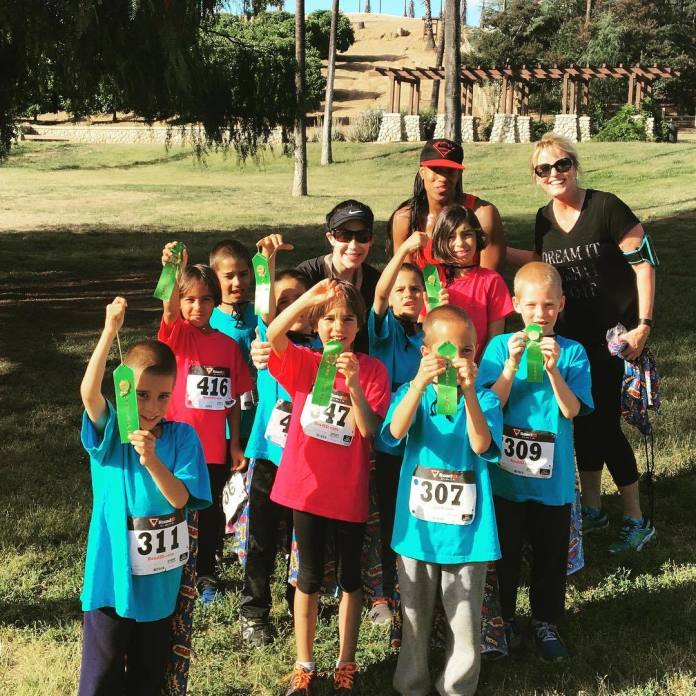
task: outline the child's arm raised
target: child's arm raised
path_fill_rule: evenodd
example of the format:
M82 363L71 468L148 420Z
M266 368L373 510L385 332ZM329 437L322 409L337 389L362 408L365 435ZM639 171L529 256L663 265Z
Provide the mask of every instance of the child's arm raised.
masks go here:
M189 493L184 483L170 472L156 454L155 449L157 439L151 431L145 430L137 430L129 435L130 442L140 457L140 462L148 471L162 494L173 507L179 509L185 506L189 498Z
M389 304L389 296L396 280L400 269L406 258L417 250L425 247L427 243L427 237L424 233L418 232L414 232L394 251L394 255L383 271L376 286L373 307L374 312L378 319L382 319L386 314Z
M106 425L108 411L106 401L101 391L101 387L108 355L118 330L123 326L127 301L121 297L116 297L113 302L106 307L106 316L104 328L98 342L86 368L80 389L82 401L89 418L99 433L103 432Z
M491 386L491 390L498 396L502 408L506 405L509 398L512 385L528 340L527 334L523 331L519 331L511 335L508 341L508 358L504 364L503 369L495 383Z
M180 316L180 299L178 282L176 282L169 300L163 301L163 320L167 326L172 326ZM172 249L178 242L174 241L165 245L162 254L162 264L169 262L175 261L175 254L173 254ZM181 256L181 271L186 267L188 260L188 251L184 249Z
M458 380L464 394L467 425L467 433L472 450L477 454L483 454L491 447L491 433L479 403L475 388L477 369L476 364L470 358L455 358L452 362L453 366L457 368Z
M380 417L371 409L359 380L359 360L353 352L344 352L338 357L336 365L339 372L344 375L351 399L352 404L355 410L355 422L363 438L369 438L374 436L380 424Z
M400 440L404 438L410 428L422 396L428 385L438 376L444 373L447 362L441 357L433 353L422 356L418 372L411 382L406 393L393 412L389 428L391 434L395 439Z
M276 256L277 252L285 250L291 251L295 248L292 244L284 242L282 234L271 234L257 241L256 246L264 256L268 259L270 278L270 290L269 313L261 317L267 326L275 316L276 305L274 289Z
M337 284L335 280L325 279L316 284L290 305L275 318L268 327L267 336L273 351L276 355L281 356L285 353L288 343L286 333L302 314L313 307L329 301L335 297Z
M568 419L572 419L577 416L581 408L581 403L577 397L570 388L562 376L557 365L560 354L560 346L553 337L544 337L541 341L541 349L544 360L544 366L548 374L554 394L562 414Z

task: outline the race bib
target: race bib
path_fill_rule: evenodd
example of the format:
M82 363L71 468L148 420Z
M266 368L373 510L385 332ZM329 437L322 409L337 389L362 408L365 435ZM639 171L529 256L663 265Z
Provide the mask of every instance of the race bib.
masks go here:
M355 430L355 423L351 401L348 393L333 390L331 394L328 407L319 406L312 404L311 393L306 399L301 416L301 423L303 430L308 436L321 440L343 446L349 446L354 438Z
M245 476L239 472L233 472L223 488L222 493L222 508L225 515L226 523L228 525L232 524L237 518L248 498L247 491L245 485Z
M254 390L250 390L242 394L240 398L240 407L242 411L246 411L251 410L255 407L258 402L256 394Z
M155 574L180 567L187 561L189 554L189 539L187 522L183 510L178 510L173 513L159 516L128 517L129 554L132 574L138 576Z
M282 448L286 445L292 410L292 402L278 399L272 412L264 435L266 440Z
M457 525L470 525L475 518L476 498L475 476L473 471L459 471L417 466L411 480L409 507L411 514L418 519L430 522Z
M198 365L191 365L187 376L185 404L187 408L210 410L224 410L234 405L235 401L231 394L231 384L229 368L223 368Z
M504 425L503 432L503 449L500 462L500 467L507 472L524 477L547 479L552 477L555 445L555 434L550 432L530 430Z

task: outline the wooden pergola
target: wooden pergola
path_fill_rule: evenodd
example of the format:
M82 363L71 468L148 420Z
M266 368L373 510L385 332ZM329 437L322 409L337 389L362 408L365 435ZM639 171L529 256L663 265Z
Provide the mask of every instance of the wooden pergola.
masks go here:
M586 113L589 102L589 80L594 79L628 79L627 103L640 108L644 96L651 94L653 80L660 78L669 78L679 74L670 67L657 65L649 66L636 65L600 66L543 66L539 64L534 66L484 68L465 66L461 67L462 97L462 115L473 115L473 86L488 81L502 81L501 106L501 113L527 115L531 80L562 80L561 114ZM408 109L410 115L419 114L421 81L445 80L444 68L431 67L401 68L378 67L374 70L390 79L389 107L392 113L399 113L401 104L401 86L404 82L410 86Z

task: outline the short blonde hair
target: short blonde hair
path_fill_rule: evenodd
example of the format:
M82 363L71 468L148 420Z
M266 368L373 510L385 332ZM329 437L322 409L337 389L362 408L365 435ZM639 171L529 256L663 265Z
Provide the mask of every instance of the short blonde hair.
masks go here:
M439 321L443 321L447 323L459 323L464 325L474 332L474 341L477 341L476 331L473 323L466 311L457 305L445 304L438 307L428 312L423 322L424 344L429 346L431 342L430 334L432 330L432 326Z
M541 139L535 143L530 161L530 165L533 179L535 175L534 168L538 162L541 152L545 150L556 149L560 150L567 154L572 161L576 169L580 171L580 166L579 155L575 144L569 139L563 136L553 132L548 132L543 135Z
M561 276L555 267L545 262L530 262L521 267L517 272L514 279L514 290L515 296L519 298L524 285L540 286L548 288L558 293L559 296L563 295L562 282Z

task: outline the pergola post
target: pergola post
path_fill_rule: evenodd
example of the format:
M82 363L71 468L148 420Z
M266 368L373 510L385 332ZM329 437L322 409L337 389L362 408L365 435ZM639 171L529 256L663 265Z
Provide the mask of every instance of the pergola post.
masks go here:
M508 80L507 102L506 107L505 113L510 114L514 114L514 105L515 91L516 83L512 80Z
M631 73L629 76L628 87L628 95L627 104L633 105L634 101L635 74Z
M586 79L582 81L582 90L581 109L583 114L587 114L589 109L589 80Z
M412 113L418 115L420 110L421 86L421 79L416 79L414 87L412 109Z
M415 85L412 81L409 85L410 91L409 90L408 111L409 116L414 114L413 106L414 108L415 89Z
M569 97L569 114L576 114L577 112L576 83L574 79L569 79L570 94Z
M501 107L503 113L507 113L507 100L508 84L508 80L507 76L502 77L501 98Z
M568 114L568 75L564 71L562 81L562 89L561 112L563 114Z
M636 98L635 105L638 110L640 110L642 105L643 93L643 83L642 79L636 79Z
M392 106L392 113L396 113L400 112L401 90L401 80L397 76L395 88L394 99Z
M394 106L395 100L395 90L396 78L393 72L390 76L390 87L389 98L390 112L393 113L395 112Z

